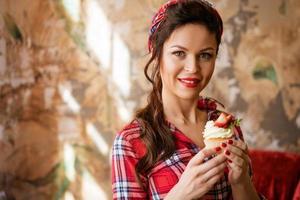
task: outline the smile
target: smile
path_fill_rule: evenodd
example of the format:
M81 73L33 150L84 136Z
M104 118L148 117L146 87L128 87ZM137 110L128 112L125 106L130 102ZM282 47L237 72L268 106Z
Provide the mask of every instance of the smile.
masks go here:
M197 87L200 82L200 80L196 78L178 78L178 79L184 86L189 88L193 88Z

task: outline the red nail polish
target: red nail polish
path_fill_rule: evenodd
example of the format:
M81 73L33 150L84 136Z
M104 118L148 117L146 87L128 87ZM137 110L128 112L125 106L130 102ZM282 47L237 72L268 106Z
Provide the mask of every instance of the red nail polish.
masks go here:
M228 144L232 145L233 144L233 140L229 139L231 140L228 140Z
M220 144L223 146L221 147L225 147L223 148L227 147L227 144L225 143Z
M226 149L225 154L229 156L230 154L231 153L227 150Z
M226 160L230 163L232 163L232 161L230 159Z
M216 152L221 151L221 147L216 147L215 150Z

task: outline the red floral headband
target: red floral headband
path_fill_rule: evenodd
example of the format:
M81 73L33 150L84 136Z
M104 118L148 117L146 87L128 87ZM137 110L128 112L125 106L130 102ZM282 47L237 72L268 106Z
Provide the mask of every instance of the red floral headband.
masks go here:
M152 35L157 31L160 26L160 25L165 18L166 16L166 11L169 7L178 3L183 0L169 0L169 1L162 5L158 11L154 16L152 20L152 23L150 28L148 42L148 48L150 53L152 50L152 45L153 47L151 40ZM212 8L218 18L221 19L220 15L219 14L215 8L213 8L213 5L207 1L206 0L202 0L203 2L204 3ZM220 29L221 34L222 36L223 29L221 26Z

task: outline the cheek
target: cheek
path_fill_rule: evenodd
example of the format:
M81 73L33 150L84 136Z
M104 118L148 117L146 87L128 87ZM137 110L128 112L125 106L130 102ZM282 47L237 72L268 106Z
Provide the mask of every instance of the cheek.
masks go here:
M160 71L161 77L163 82L167 83L168 82L173 82L174 79L176 79L178 73L175 68L171 67L173 66L167 65L169 66L163 66Z
M177 76L177 74L179 74L181 70L179 63L170 57L165 57L162 63L161 71L160 71L162 76L168 77L167 76L171 78L172 77Z
M203 70L203 74L206 78L210 79L214 71L214 65L210 65L212 66L208 66Z

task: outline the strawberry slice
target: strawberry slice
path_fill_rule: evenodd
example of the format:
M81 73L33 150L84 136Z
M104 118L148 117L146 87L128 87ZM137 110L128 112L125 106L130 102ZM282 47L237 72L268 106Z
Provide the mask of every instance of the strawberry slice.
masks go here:
M227 128L231 121L232 121L233 117L232 115L228 114L222 112L214 123L215 126L222 128Z
M229 114L226 116L227 124L231 124L229 123L233 120L233 116L230 114Z
M214 121L215 126L220 127L226 126L225 125L227 122L226 116L227 117L225 113L221 113L215 122Z

